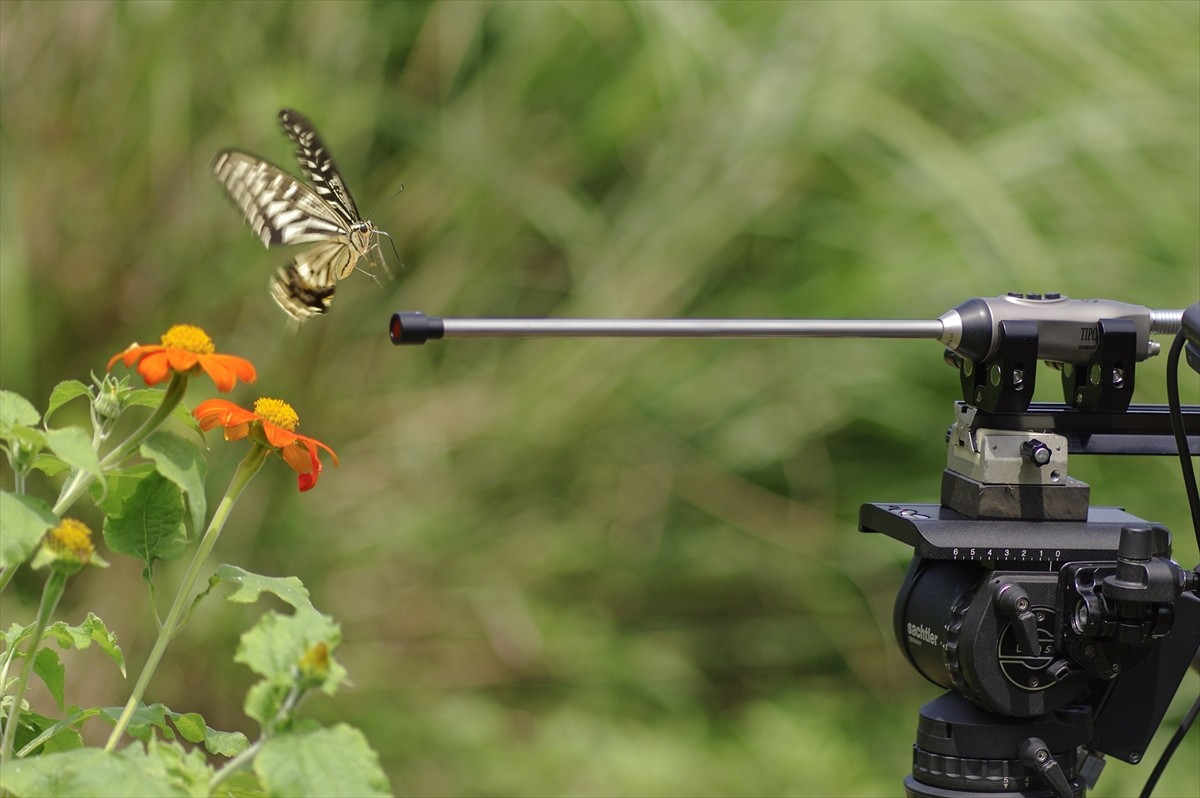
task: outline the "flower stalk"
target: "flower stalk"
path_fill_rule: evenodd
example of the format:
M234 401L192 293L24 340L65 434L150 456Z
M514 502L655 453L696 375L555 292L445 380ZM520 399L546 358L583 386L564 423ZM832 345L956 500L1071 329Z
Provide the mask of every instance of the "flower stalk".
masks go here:
M12 755L16 732L18 727L24 698L33 669L35 659L44 633L65 591L68 574L64 569L53 568L48 576L39 605L37 615L22 664L4 729L3 738L0 742L0 766L8 761Z
M142 699L169 643L182 627L181 621L190 603L190 597L205 562L212 551L235 503L245 487L262 466L271 450L261 445L254 445L239 465L224 496L214 513L180 585L169 612L160 626L157 638L126 705L107 741L105 750L113 750L123 734Z

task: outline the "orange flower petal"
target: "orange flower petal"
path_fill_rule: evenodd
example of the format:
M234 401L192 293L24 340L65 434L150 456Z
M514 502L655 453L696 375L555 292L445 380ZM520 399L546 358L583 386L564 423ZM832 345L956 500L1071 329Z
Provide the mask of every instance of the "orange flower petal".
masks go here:
M193 352L179 349L167 348L165 351L169 362L172 369L178 372L186 372L194 368L200 356Z
M137 369L148 385L154 385L166 379L171 370L166 352L161 350L153 352L142 357Z
M256 381L257 376L255 367L249 360L237 356L221 354L218 353L207 356L207 359L219 362L233 371L236 376L243 381L248 383Z
M299 436L267 421L262 421L264 433L269 444L277 449L282 449L295 443Z
M248 436L250 428L250 423L243 423L230 426L227 425L224 432L224 436L227 441L233 441L242 439Z
M284 461L296 472L302 474L308 473L313 470L313 456L307 448L297 443L293 445L283 447L279 452Z
M201 367L213 381L217 389L222 392L228 392L236 385L237 379L235 372L227 366L211 356L201 356L197 359Z

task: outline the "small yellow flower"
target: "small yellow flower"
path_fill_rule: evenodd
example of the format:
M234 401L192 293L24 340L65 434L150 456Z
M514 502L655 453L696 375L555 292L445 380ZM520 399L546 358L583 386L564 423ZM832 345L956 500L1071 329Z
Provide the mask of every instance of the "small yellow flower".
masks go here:
M252 383L256 378L256 370L249 360L236 356L216 353L212 340L204 330L192 325L175 325L164 334L159 345L134 345L112 357L107 365L110 370L119 358L128 367L138 362L138 371L150 386L166 379L171 373L190 374L202 370L212 378L218 390L224 392L231 390L239 379Z
M305 681L317 683L325 681L329 676L330 662L328 645L323 641L315 644L304 653L298 664L301 675Z
M40 549L30 566L38 568L48 565L58 570L74 573L89 564L107 568L108 563L96 554L92 539L92 531L85 523L72 518L64 518L59 525L48 532L44 538Z

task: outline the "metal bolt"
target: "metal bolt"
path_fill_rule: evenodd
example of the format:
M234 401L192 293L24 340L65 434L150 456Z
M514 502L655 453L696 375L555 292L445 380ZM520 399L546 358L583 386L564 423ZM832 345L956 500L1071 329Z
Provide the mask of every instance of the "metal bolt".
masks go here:
M1113 386L1117 388L1123 387L1125 380L1124 368L1116 367L1112 370L1111 378Z
M1013 388L1020 391L1023 387L1024 379L1024 371L1021 369L1014 369L1011 376Z

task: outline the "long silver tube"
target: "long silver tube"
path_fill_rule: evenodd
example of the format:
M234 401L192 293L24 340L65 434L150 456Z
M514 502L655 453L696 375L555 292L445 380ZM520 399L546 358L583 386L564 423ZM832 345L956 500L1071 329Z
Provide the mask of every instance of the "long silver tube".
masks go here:
M617 319L595 318L462 318L446 317L441 320L445 337L631 337L722 338L893 338L938 339L943 333L942 321L780 319L689 319L667 318Z
M933 320L823 319L651 318L629 319L607 318L486 318L432 317L419 312L398 312L391 318L389 333L395 344L420 344L430 340L460 337L639 337L662 338L813 338L932 339L973 362L982 362L996 353L1005 322L1035 323L1039 359L1080 365L1089 362L1095 352L1102 320L1122 320L1133 323L1136 337L1135 358L1140 361L1159 352L1159 343L1150 340L1153 335L1173 335L1181 326L1182 310L1159 310L1108 300L1073 300L1058 294L1011 294L1006 296L970 299Z

